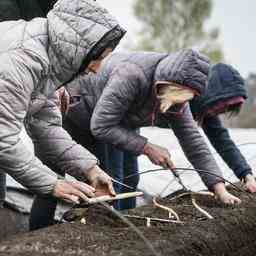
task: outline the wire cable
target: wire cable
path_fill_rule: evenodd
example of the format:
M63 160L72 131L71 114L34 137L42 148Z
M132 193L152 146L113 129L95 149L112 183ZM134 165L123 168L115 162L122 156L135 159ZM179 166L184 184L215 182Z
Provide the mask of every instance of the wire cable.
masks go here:
M221 176L211 172L212 171L200 169L188 168L173 168L173 170L178 171L190 171L205 174L211 175L221 179L223 182L227 182L228 183L241 192L245 192L247 191L243 190L233 183L226 179ZM149 173L157 172L162 171L167 171L171 172L171 170L164 168L160 168L158 169L154 169L148 170L141 172L132 174L125 177L123 178L126 179L133 177L137 175L143 175Z
M113 208L112 208L105 202L100 202L100 204L104 206L107 209L113 213L125 223L139 236L148 248L152 253L152 255L157 256L161 256L161 254L155 250L155 249L148 239L144 236L144 235L132 222L128 220L128 218L124 216L119 212Z
M162 196L165 191L175 182L176 182L176 180L174 177L164 188L159 194L159 196ZM240 148L244 146L252 145L256 146L256 143L252 142L248 142L250 143L244 143L236 145L239 149ZM224 150L223 150L219 152L216 151L211 154L215 155L220 154L226 152L230 150L228 149ZM191 187L195 186L201 182L202 181L198 181L196 182L189 186ZM256 155L254 155L254 156L247 160L245 161L249 162L254 159L256 158ZM180 172L179 176L180 175L181 175L185 173L186 171L187 170ZM188 168L192 167L191 163L187 168ZM229 180L232 176L229 176L231 177L228 177Z

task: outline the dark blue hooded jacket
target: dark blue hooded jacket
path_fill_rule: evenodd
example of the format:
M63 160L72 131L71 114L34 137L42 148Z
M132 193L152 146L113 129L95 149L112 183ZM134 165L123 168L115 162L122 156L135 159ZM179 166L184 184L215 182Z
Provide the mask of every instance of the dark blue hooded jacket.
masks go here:
M236 70L230 66L225 64L220 63L213 66L210 71L208 88L203 95L194 99L190 104L191 110L195 119L199 118L207 112L207 110L217 103L224 101L237 96L247 98L244 80ZM252 174L251 168L231 138L227 129L223 125L219 117L215 116L216 117L204 117L202 127L204 132L215 149L227 164L234 172L239 179L243 178L248 174Z

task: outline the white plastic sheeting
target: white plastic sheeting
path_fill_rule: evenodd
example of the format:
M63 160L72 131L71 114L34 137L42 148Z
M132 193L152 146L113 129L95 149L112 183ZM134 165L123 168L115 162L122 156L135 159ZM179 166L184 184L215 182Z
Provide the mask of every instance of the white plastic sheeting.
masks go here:
M173 160L177 167L189 167L190 165L186 159L173 132L169 129L152 128L145 128L141 129L141 133L145 136L149 138L150 142L154 143L167 148L170 152ZM181 187L170 171L161 171L154 173L149 173L141 176L140 179L139 188L147 192L152 195L167 195L181 188ZM8 177L7 180L8 189L7 194L6 201L20 211L25 213L29 213L32 204L33 196L22 188L23 187L10 177ZM256 163L256 129L232 129L230 131L232 137L237 144L242 144L251 143L253 144L240 146L241 151L251 165L253 167ZM193 172L183 172L181 177L187 188L197 191L205 188L198 175ZM216 153L214 155L222 170L225 178L231 181L237 181L237 180L233 173L226 165ZM139 157L139 172L151 169L157 169L159 167L152 164L145 156ZM33 145L30 139L23 130L21 135L21 139L24 139L29 147L33 150ZM57 216L57 220L67 208L62 205L58 207ZM213 153L215 151L211 148Z

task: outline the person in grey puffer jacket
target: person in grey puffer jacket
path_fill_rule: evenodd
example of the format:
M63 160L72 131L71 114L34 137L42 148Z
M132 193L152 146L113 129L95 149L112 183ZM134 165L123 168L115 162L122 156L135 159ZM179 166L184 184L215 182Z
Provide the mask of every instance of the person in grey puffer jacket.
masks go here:
M0 42L0 86L1 90L0 97L1 102L0 109L0 159L1 169L9 174L24 186L46 200L51 196L71 201L78 202L79 198L86 200L91 196L95 196L98 188L103 189L108 193L114 194L111 178L97 166L97 159L88 151L73 141L69 134L62 127L62 118L56 103L55 90L86 70L92 63L103 55L110 44L113 50L124 34L124 31L107 11L92 0L59 0L46 18L37 18L27 22L23 20L3 22L0 23L0 31L2 36ZM36 156L25 146L19 135L24 124L35 145ZM59 179L54 170L62 174L66 172L76 177L88 180L91 186L79 181L70 182Z
M155 164L171 169L174 165L167 150L151 143L143 136L136 134L135 129L146 126L153 125L164 128L171 127L179 141L187 157L196 169L207 169L213 173L210 175L199 173L208 188L213 191L220 200L226 203L237 203L241 201L227 192L221 178L217 178L214 174L221 176L221 172L204 140L200 134L194 121L187 101L200 94L204 91L208 75L209 65L207 58L192 50L184 50L174 54L146 53L117 53L110 56L104 61L97 75L81 76L66 87L72 96L79 92L75 103L71 104L65 121L64 126L75 139L79 140L77 136L79 130L81 135L85 131L91 130L92 134L99 140L112 144L118 148L129 151L137 155L144 154ZM174 91L175 97L165 97L161 92L165 87Z

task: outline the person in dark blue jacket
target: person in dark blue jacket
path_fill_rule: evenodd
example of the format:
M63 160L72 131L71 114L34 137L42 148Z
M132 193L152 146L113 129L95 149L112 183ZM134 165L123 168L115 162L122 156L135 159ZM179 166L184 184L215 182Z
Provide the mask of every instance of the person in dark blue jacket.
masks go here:
M208 88L202 96L193 99L190 103L191 110L195 119L201 123L204 132L215 149L230 168L240 180L244 181L247 190L252 193L256 192L256 182L251 168L242 154L229 135L228 129L224 127L218 115L222 113L229 113L231 116L238 113L243 103L247 97L244 80L240 75L239 72L229 65L220 63L213 66L210 73L209 78Z

